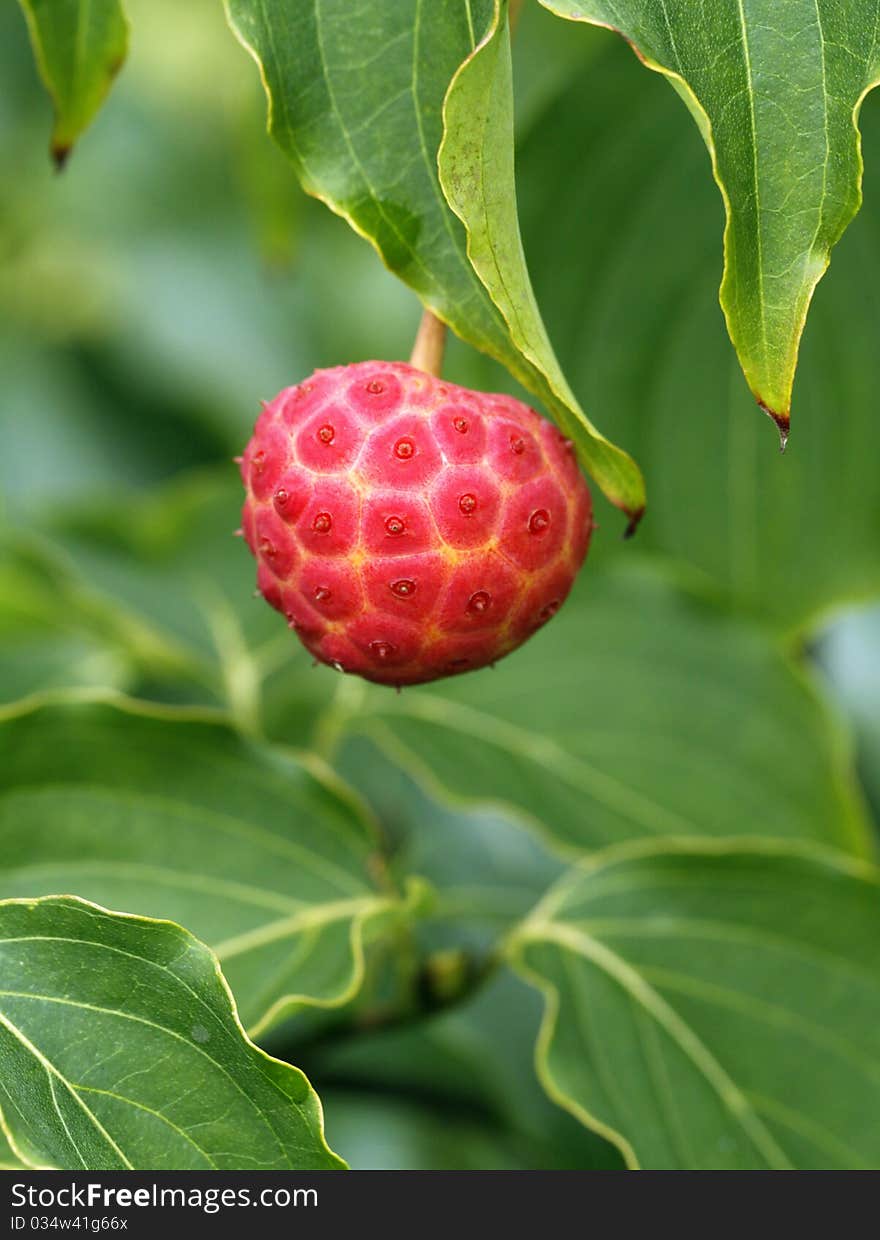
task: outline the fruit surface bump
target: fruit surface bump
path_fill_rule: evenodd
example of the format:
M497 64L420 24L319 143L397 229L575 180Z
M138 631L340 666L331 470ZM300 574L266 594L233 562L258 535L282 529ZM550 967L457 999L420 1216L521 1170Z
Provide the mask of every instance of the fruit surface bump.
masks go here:
M378 683L403 687L487 666L512 651L552 617L564 601L587 552L592 528L591 499L570 444L553 425L513 397L480 393L437 379L404 363L364 362L320 371L265 405L240 464L246 491L242 530L258 565L257 586L318 661Z

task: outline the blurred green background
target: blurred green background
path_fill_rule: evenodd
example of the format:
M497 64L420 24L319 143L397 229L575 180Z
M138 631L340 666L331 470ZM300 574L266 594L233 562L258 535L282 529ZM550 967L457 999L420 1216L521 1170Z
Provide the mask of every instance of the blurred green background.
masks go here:
M248 438L260 401L319 367L368 358L406 358L421 312L414 296L385 271L371 248L298 187L293 173L265 135L265 106L254 65L231 37L218 0L130 0L132 54L106 105L59 177L47 156L52 111L33 67L23 19L13 4L0 9L0 519L0 701L52 684L110 684L167 698L217 696L208 650L242 640L263 642L264 672L298 657L267 607L251 600L253 563L231 534L238 521L239 483L231 460ZM578 395L601 429L633 452L646 471L650 509L636 544L622 545L620 516L602 503L593 560L644 556L701 584L812 663L856 737L861 778L875 810L880 810L880 589L880 353L875 346L880 307L880 101L865 105L866 206L839 247L806 330L789 453L779 457L774 428L754 407L726 338L717 300L724 216L694 124L671 90L609 33L577 30L528 5L516 47L520 199L526 250L547 324ZM314 1040L299 1057L332 1115L331 1142L356 1166L615 1166L618 1157L525 1082L540 1003L523 985L503 976L466 1011L444 1015L425 1032L382 1035L353 1047ZM496 364L453 341L446 375L473 388L518 390ZM532 857L518 832L510 831L508 867L550 881L554 863ZM423 831L477 830L480 824L425 801L420 810ZM224 689L246 722L253 688L229 664ZM205 619L168 585L186 574L204 583ZM322 672L297 682L304 703L329 692ZM496 1057L490 1028L513 1029L508 1063ZM299 717L287 704L287 738L299 742ZM91 587L122 602L116 610L96 605Z

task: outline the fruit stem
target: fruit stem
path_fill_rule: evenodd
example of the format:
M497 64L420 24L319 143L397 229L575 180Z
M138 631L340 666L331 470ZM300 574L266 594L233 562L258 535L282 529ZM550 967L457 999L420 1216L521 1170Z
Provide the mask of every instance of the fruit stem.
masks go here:
M510 0L508 12L508 21L511 39L515 32L523 5L523 0Z
M446 339L446 325L433 314L431 310L426 308L422 316L410 360L411 366L439 378L441 376Z

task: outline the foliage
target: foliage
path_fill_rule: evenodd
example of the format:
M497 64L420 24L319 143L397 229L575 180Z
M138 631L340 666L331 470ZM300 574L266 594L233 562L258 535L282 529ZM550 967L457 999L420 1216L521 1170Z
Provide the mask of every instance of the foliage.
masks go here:
M324 1144L319 1101L300 1072L263 1054L245 1038L215 958L203 945L173 923L109 913L77 899L51 898L41 901L5 901L0 912L0 943L4 983L0 1034L4 1072L4 1123L8 1140L26 1164L122 1170L140 1167L187 1169L334 1167L341 1165Z
M839 609L880 592L876 322L880 153L870 89L878 74L877 4L724 4L699 23L685 1L524 5L511 60L508 5L500 0L228 1L228 23L260 64L277 148L261 134L260 81L212 1L131 0L132 59L61 178L47 166L43 137L66 149L94 116L126 46L119 6L66 2L0 16L0 200L6 261L0 281L0 496L0 1166L308 1166L807 1168L880 1167L876 1112L880 983L875 817L880 804L877 615ZM453 328L448 377L477 389L531 392L577 442L585 468L632 519L649 500L636 543L622 544L620 515L606 505L583 578L558 618L498 669L395 695L315 667L253 592L251 560L234 540L241 491L232 466L263 398L322 364L406 355L419 316L410 288ZM862 100L867 204L841 243L795 358L812 290L860 201ZM783 458L748 389L785 425L793 384L797 419ZM48 95L44 97L27 54L28 27ZM645 67L602 24L623 30Z
M35 54L41 75L52 98L56 116L51 145L52 156L59 167L64 165L75 140L91 121L124 61L127 49L127 24L118 0L20 0L28 23Z

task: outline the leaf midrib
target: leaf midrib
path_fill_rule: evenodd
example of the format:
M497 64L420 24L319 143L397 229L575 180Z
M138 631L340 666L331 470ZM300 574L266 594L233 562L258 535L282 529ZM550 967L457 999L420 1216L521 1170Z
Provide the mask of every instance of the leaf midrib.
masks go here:
M766 1000L729 986L710 983L677 970L652 965L636 964L636 968L641 975L663 987L696 997L711 1005L743 1013L756 1022L772 1026L786 1026L817 1046L836 1053L862 1072L866 1078L880 1085L880 1062L867 1058L858 1047L810 1020L801 1013L777 1003Z
M728 1075L696 1033L635 969L603 943L562 923L546 921L527 924L514 942L522 945L549 943L585 958L612 980L656 1022L706 1081L723 1106L771 1168L775 1170L792 1169L792 1164L734 1081Z
M391 907L391 900L378 896L368 896L359 899L333 902L303 909L289 917L253 929L218 944L213 949L218 958L223 962L246 951L255 950L268 944L305 930L318 929L334 922L357 917L369 912Z

